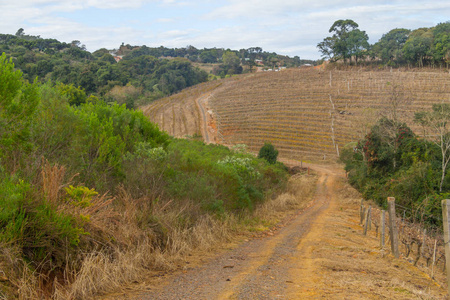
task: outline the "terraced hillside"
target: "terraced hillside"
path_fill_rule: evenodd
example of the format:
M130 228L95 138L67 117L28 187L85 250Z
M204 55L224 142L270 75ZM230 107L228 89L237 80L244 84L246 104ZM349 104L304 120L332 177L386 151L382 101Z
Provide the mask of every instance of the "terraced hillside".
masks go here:
M296 69L279 72L264 72L221 81L216 81L203 84L168 98L156 102L144 108L144 112L164 130L177 136L196 133L200 133L204 136L209 133L214 135L217 142L229 145L241 143L248 145L251 150L256 151L266 142L272 142L280 151L280 155L294 159L315 159L334 158L343 146L364 136L372 124L382 115L406 121L418 132L421 130L410 121L415 111L429 109L434 102L450 101L450 72L437 72L363 71L328 71L309 69ZM206 116L201 115L202 106L207 110ZM202 122L208 130L202 129Z

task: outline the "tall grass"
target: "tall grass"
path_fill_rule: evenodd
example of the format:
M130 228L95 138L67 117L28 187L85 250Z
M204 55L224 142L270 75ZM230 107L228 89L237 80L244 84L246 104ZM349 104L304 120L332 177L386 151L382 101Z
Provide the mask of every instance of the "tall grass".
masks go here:
M228 213L219 219L209 214L202 214L200 207L191 201L187 201L182 204L171 201L163 203L159 202L150 207L141 206L148 201L140 202L123 191L118 200L122 211L120 236L131 241L126 247L116 247L110 252L101 251L88 253L83 257L82 266L78 271L71 274L74 279L71 283L65 286L57 286L54 294L56 299L86 299L98 294L121 290L129 283L144 280L150 270L173 270L183 265L187 256L196 252L209 251L233 239L237 234L241 234L246 231L252 231L253 227L270 222L274 224L286 214L305 207L308 203L315 189L315 177L303 175L297 175L289 181L287 191L257 207L253 213L245 216ZM152 210L152 218L158 220L158 226L154 225L151 230L138 229L142 220L141 212L143 208ZM165 238L156 243L155 239L163 230Z

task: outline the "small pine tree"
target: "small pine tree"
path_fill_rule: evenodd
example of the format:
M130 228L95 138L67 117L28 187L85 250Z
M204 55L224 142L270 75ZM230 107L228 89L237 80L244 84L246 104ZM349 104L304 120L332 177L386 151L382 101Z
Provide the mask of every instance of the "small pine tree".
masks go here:
M262 158L264 159L271 164L275 164L277 162L278 150L276 150L274 146L270 143L265 143L261 148L258 155L258 158Z

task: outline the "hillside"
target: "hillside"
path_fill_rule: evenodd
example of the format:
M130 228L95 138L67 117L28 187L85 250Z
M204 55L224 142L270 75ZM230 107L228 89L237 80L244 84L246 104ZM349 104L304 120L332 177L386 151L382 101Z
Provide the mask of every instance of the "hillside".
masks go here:
M404 120L420 134L420 128L411 122L414 112L429 109L432 104L450 99L450 76L449 72L400 71L396 70L368 71L354 69L349 71L305 69L290 69L280 72L267 72L247 75L199 85L172 96L155 102L143 108L144 112L165 131L176 136L191 135L195 133L205 135L195 117L200 114L200 106L195 103L199 97L203 97L204 107L208 110L207 117L208 131L216 135L216 141L227 145L243 143L255 152L266 142L272 142L280 151L281 156L293 159L321 159L336 158L338 151L348 143L361 139L380 116L394 117L400 120Z

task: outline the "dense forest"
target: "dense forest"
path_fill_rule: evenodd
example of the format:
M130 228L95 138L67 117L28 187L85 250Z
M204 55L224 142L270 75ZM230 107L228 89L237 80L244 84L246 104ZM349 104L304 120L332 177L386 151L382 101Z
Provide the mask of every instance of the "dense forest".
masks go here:
M401 28L394 29L383 35L379 41L372 45L368 43L369 38L365 31L359 29L359 25L352 20L338 20L330 27L329 32L334 34L325 39L316 46L325 58L335 61L352 62L356 63L360 62L372 62L378 64L384 64L390 66L397 66L406 65L418 67L429 66L443 66L448 67L450 60L450 21L428 28L420 28L413 30Z

